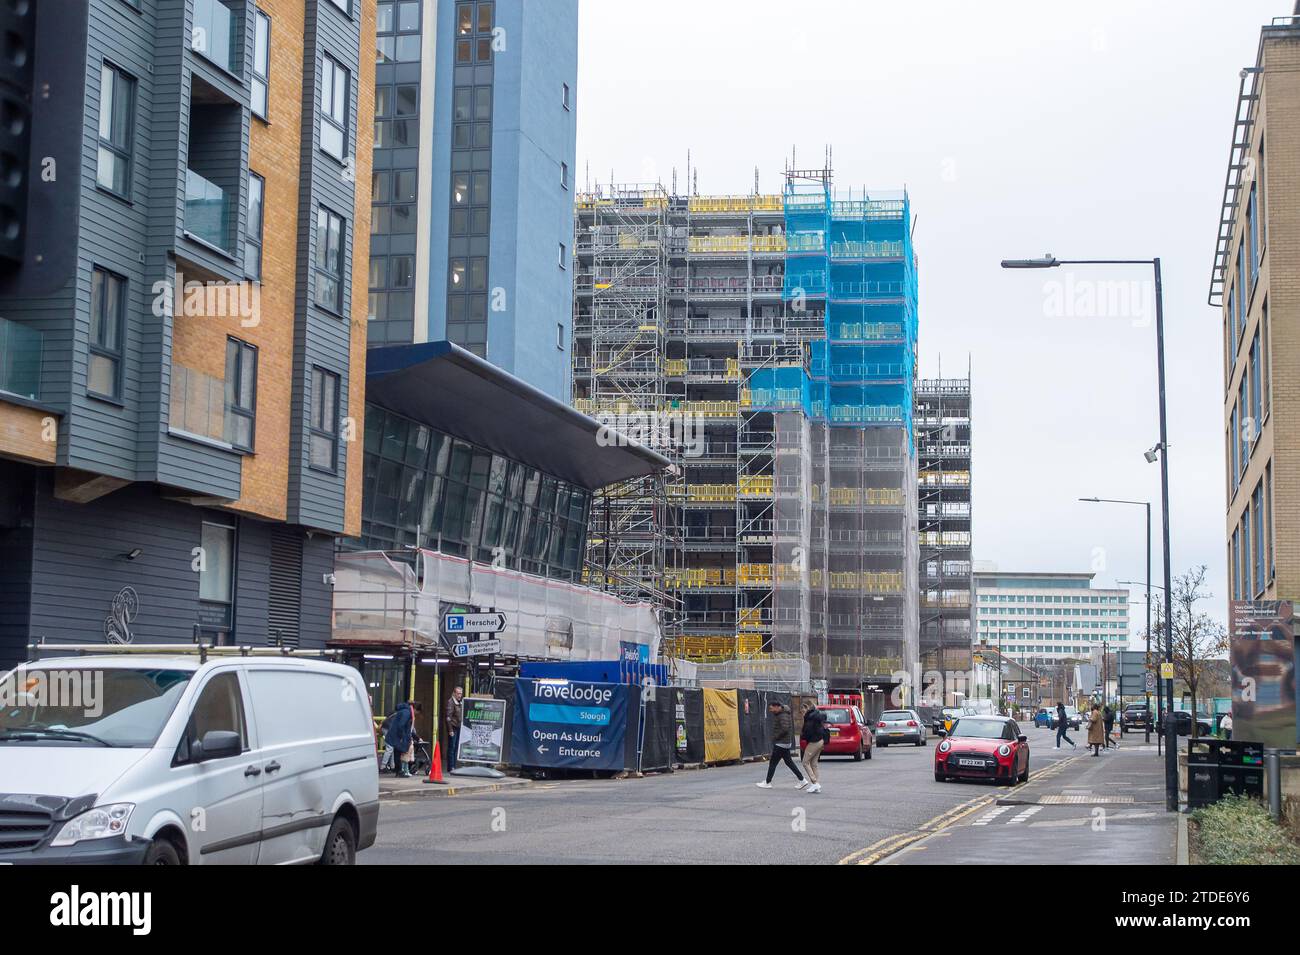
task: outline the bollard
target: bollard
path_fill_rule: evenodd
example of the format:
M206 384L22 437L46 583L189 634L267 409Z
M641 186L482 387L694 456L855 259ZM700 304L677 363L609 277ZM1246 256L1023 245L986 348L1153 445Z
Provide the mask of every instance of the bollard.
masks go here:
M1265 750L1264 760L1266 769L1269 809L1270 815L1274 822L1281 822L1281 789L1280 756L1277 749L1270 748Z

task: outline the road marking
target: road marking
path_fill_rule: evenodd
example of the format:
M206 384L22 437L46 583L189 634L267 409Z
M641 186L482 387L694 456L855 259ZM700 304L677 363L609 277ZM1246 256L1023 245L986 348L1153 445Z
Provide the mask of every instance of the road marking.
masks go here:
M1023 823L1043 808L1040 806L1031 806L1021 812L1007 821L1008 825Z
M1010 806L998 806L986 813L974 822L971 826L984 826L994 821L999 816L1009 811Z
M911 843L933 835L968 815L988 806L993 800L993 796L983 796L969 800L942 813L923 824L915 830L895 834L885 838L840 860L838 864L869 865Z
M1103 796L1097 795L1068 793L1070 794L1050 794L1039 797L1038 802L1043 805L1103 804L1130 804L1134 802L1134 798L1130 795L1114 796Z

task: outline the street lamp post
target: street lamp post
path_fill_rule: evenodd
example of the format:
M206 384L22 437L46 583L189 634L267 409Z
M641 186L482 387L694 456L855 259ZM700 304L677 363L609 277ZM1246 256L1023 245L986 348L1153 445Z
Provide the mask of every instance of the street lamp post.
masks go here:
M1151 512L1150 501L1134 501L1118 499L1102 499L1094 496L1093 498L1079 498L1080 501L1095 503L1107 503L1140 506L1146 509L1146 605L1147 609L1145 658L1148 668L1151 664ZM1145 696L1148 718L1145 725L1144 743L1150 743L1150 692L1144 685ZM1122 580L1117 583L1128 583ZM1158 694L1158 709L1160 698Z
M1169 496L1168 481L1168 447L1161 262L1159 257L1146 259L1059 260L1049 254L1039 259L1001 260L1002 268L1038 269L1058 267L1062 265L1139 265L1153 267L1155 287L1156 337L1158 383L1159 440L1157 445L1146 453L1147 462L1153 462L1158 452L1161 469L1162 537L1166 639L1164 661L1172 669L1172 593ZM1173 812L1178 811L1176 739L1173 718L1173 682L1172 678L1163 681L1167 718L1164 725L1165 747L1166 810Z

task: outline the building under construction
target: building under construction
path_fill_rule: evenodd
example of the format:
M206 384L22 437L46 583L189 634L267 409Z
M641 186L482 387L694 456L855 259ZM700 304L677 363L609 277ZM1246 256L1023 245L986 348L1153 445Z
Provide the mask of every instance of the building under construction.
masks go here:
M919 651L916 461L913 417L918 288L907 195L834 194L830 169L786 170L781 195L674 195L658 184L602 186L579 195L576 215L573 391L577 407L642 438L678 463L675 476L622 485L594 502L589 567L608 587L639 598L656 592L669 608L664 652L767 682L833 689L890 688L916 669Z
M917 443L920 606L920 646L922 670L949 673L971 669L972 569L971 505L971 382L968 368L965 378L920 379L916 387L914 419ZM945 695L945 702L956 702Z

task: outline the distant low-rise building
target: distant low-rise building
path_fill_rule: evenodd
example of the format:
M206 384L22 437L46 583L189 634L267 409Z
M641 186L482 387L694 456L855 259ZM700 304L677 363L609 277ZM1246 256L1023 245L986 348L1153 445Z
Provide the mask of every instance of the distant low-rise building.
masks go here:
M1129 591L1125 589L1093 589L1093 573L976 572L973 579L976 591L974 629L976 642L997 648L1005 655L1034 667L1039 662L1089 658L1093 648L1127 646L1129 635Z

